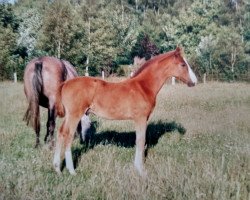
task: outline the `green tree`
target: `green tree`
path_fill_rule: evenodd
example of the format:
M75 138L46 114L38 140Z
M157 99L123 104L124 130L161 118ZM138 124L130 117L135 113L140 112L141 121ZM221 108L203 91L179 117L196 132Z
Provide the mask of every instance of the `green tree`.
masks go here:
M151 41L148 35L142 32L138 35L138 36L136 44L134 46L131 51L131 57L132 59L137 56L141 58L143 58L143 57L147 60L151 58L151 57L156 55L159 54L159 50L155 44Z
M45 11L43 22L42 31L39 40L38 48L40 48L46 52L51 55L57 56L59 58L63 57L67 54L66 50L68 45L70 44L72 35L73 33L73 26L74 16L73 16L71 4L66 1L64 1L54 0L50 5Z
M115 35L114 40L114 44L117 48L117 54L115 62L119 64L128 64L132 63L132 61L130 57L130 53L133 47L137 40L137 36L139 31L138 28L140 26L138 18L134 16L131 12L126 6L122 4L123 5L113 5L113 11L109 13L109 18L111 21L113 29Z
M243 59L244 55L244 44L242 43L241 36L235 28L231 27L223 27L218 35L218 47L216 51L215 52L215 57L217 64L218 65L220 69L220 73L224 79L228 80L232 80L239 79L240 71L239 64L240 66L240 60ZM227 37L224 36L227 35Z
M207 75L212 74L213 76L215 66L214 65L213 59L213 55L216 50L218 41L215 37L210 34L210 35L202 37L200 42L197 48L197 58L199 62L199 72L201 73L200 76L204 75L204 82L206 81L205 79Z
M21 13L20 16L22 20L19 27L18 31L19 35L17 42L18 47L27 49L27 53L29 57L31 57L38 54L35 52L35 48L37 44L37 40L39 33L40 28L41 30L42 24L42 18L41 14L37 9L33 8L34 9L30 9L25 12Z
M99 75L102 70L106 71L105 72L105 74L109 75L110 74L112 69L111 68L113 60L115 60L118 49L115 45L115 33L114 33L112 24L110 20L106 18L98 17L100 18L91 19L90 24L91 29L90 30L90 66L91 66L90 71L93 74L98 73Z
M37 48L49 55L55 56L61 58L68 60L75 66L76 66L78 71L82 71L82 67L84 64L86 59L87 39L86 33L85 28L86 30L85 22L81 21L81 17L74 6L67 1L63 1L55 0L46 8L43 20L42 27L40 34L38 38Z
M1 74L6 74L1 76L9 77L15 66L18 71L22 71L25 62L35 56L48 55L60 57L68 60L76 66L81 72L88 65L92 75L100 74L101 69L105 70L106 74L116 73L118 65L133 63L131 55L140 52L148 57L146 50L151 49L145 44L154 44L162 53L174 49L178 45L183 46L188 59L195 70L201 77L205 72L209 79L213 78L227 80L237 80L249 73L250 53L250 25L249 20L250 6L245 0L227 1L216 0L212 1L174 0L111 0L107 1L101 0L55 0L51 1L43 0L19 0L13 5L5 6L0 13L1 24L0 37ZM140 43L142 33L148 34L148 42L144 37L144 43ZM22 20L18 21L16 16ZM229 35L228 39L224 35Z
M13 59L16 49L16 43L18 24L19 22L12 9L12 5L10 4L0 4L0 79L2 80L8 78L8 79L12 79L12 75L14 71L16 71L15 67L16 67L14 62Z

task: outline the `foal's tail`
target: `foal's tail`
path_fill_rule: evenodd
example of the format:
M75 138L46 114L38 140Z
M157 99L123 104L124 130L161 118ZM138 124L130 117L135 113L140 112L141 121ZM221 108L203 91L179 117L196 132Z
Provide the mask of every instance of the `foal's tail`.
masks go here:
M62 103L62 98L61 94L62 88L64 84L63 82L59 87L57 91L56 99L55 108L56 112L59 117L64 117L65 115L65 111L64 107Z
M28 99L29 99L29 104L26 112L24 116L24 119L27 123L27 125L31 124L32 128L33 127L37 134L39 134L40 130L40 119L39 100L40 95L42 92L43 87L42 70L42 62L36 62L35 64L34 71L34 75L32 79L32 91L33 95L30 95Z

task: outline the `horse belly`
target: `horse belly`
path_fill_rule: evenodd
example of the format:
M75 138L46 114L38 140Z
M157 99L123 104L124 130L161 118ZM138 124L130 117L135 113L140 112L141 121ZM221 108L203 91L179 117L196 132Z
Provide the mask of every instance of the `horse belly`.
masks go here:
M92 104L90 108L90 111L94 114L98 116L106 119L115 120L123 120L132 119L133 117L133 113L131 109L131 107L127 107L115 105L102 105Z
M144 98L139 89L134 86L136 85L120 83L115 83L99 82L99 84L96 91L91 104L90 105L90 111L95 114L99 116L107 119L118 120L128 120L138 118L138 116L144 116L148 114L148 110L150 110L151 105L149 105L148 101Z
M144 116L148 114L149 107L146 102L142 101L137 101L130 96L128 95L129 96L122 98L120 95L120 98L116 99L115 97L107 99L106 101L105 97L103 97L98 101L94 101L90 107L92 113L93 113L98 116L108 119L117 120L128 120L137 118L139 116Z

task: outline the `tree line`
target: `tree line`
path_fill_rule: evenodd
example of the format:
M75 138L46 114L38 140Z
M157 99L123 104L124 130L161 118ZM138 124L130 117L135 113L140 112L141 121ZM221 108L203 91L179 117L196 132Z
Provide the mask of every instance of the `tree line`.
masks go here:
M133 65L135 57L149 59L155 55L175 49L177 45L182 46L190 63L200 78L212 80L233 81L250 81L249 67L250 63L250 3L246 0L16 0L13 4L5 0L0 3L0 80L12 79L13 73L17 73L18 79L22 79L24 69L26 65L32 58L47 55L58 57L70 61L76 68L81 76L87 71L92 76L100 75L102 70L108 75L124 75Z

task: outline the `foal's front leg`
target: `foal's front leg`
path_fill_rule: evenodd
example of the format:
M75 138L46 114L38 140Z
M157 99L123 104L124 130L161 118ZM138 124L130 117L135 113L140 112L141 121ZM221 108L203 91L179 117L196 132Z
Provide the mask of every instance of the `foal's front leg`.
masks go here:
M146 172L144 168L144 164L145 154L144 152L145 148L145 144L146 130L147 124L146 120L142 120L135 122L136 134L136 147L135 158L134 163L135 167L141 176L145 176L146 174Z
M73 161L72 156L71 147L74 137L75 132L77 127L77 125L80 119L71 116L65 121L67 122L67 126L65 127L69 127L69 131L68 134L66 134L64 138L65 152L66 168L69 170L70 174L75 175L76 173L74 169Z

